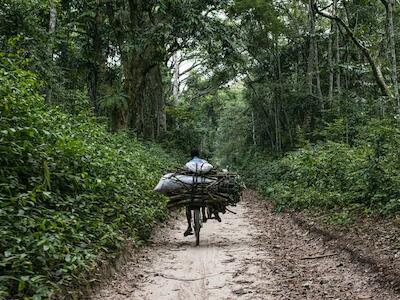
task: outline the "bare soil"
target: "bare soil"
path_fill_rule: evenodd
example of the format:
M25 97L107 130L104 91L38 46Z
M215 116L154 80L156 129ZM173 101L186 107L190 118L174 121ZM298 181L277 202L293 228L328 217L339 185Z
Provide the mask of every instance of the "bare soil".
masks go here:
M337 224L329 221L329 216L324 211L305 211L298 213L290 213L296 224L305 229L320 235L323 239L326 245L349 253L355 261L372 269L376 278L381 284L400 292L400 215L391 218L383 219L379 217L366 217L360 214L357 218L346 224Z
M224 214L221 223L211 220L204 224L201 233L201 243L199 247L194 247L194 236L183 237L183 233L186 228L183 212L179 218L171 220L165 227L158 229L149 245L136 252L132 257L109 282L101 285L99 289L93 292L91 299L259 299L383 299L387 300L400 299L400 295L392 284L385 284L379 274L379 270L366 263L360 263L351 252L328 242L324 232L318 232L311 227L288 214L275 214L269 204L259 199L253 191L246 191L242 203L233 209L237 214Z

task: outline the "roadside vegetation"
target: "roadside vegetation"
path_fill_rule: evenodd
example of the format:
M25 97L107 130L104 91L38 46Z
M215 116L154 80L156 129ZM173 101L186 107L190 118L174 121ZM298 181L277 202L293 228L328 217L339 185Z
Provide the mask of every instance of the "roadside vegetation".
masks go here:
M274 201L278 210L289 208L299 209L310 208L317 208L321 209L338 221L345 222L355 213L360 213L365 216L379 214L383 216L394 216L400 209L400 194L398 133L389 129L391 142L382 145L377 141L362 141L359 145L351 147L346 144L331 142L307 146L299 150L286 154L282 159L274 159L261 155L250 155L240 168L247 179L248 185L254 187L266 197ZM375 124L375 126L382 126L388 129L388 124ZM257 162L263 160L262 164Z
M148 238L155 221L165 219L165 199L151 192L164 169L174 164L173 160L158 146L141 143L125 133L109 134L105 122L99 122L86 111L73 115L62 111L59 107L46 105L38 92L40 87L36 75L19 63L17 56L1 53L0 76L1 115L0 122L0 225L0 298L46 299L58 291L74 288L83 283L103 255L110 259L116 256L128 237L134 244Z

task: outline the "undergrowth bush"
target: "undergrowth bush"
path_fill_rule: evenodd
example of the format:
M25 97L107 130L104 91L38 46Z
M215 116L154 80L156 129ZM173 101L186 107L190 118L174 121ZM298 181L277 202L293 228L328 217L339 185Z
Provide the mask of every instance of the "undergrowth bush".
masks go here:
M0 236L0 299L47 299L61 290L69 289L85 280L85 275L93 269L100 256L106 252L108 258L114 257L128 236L137 241L148 238L153 223L165 216L165 200L151 191L164 169L173 163L161 148L153 145L144 145L123 133L111 135L107 132L105 124L100 124L86 113L75 116L64 113L58 108L45 105L43 99L38 93L40 87L34 73L25 70L17 61L18 57L0 53Z
M278 210L288 207L299 209L314 207L319 207L327 211L338 212L346 212L356 210L369 214L375 212L385 215L392 215L400 211L400 129L390 120L373 120L361 129L356 145L352 146L342 143L326 142L319 145L309 146L287 154L283 158L277 159L253 154L244 160L240 168L249 185L275 201Z

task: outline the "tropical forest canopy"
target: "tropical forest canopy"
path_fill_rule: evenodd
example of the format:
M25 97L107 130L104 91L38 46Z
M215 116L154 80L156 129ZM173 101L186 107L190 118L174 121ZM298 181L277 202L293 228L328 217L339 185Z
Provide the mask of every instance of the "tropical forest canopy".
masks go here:
M274 199L278 208L319 206L345 214L354 210L391 216L400 210L400 105L398 75L400 8L395 0L335 0L329 1L243 0L2 0L0 6L0 241L0 297L48 297L84 278L104 251L115 254L127 235L138 241L149 236L152 222L165 216L163 199L150 193L151 188L165 169L183 160L191 148L198 147L214 164L239 171L251 186Z

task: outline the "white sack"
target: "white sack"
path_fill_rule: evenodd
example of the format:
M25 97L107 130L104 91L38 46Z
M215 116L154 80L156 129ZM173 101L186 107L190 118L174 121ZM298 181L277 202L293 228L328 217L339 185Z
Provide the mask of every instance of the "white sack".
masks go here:
M159 182L153 190L160 193L167 193L181 190L189 187L194 184L208 184L213 182L214 180L198 176L180 175L173 173L169 173L161 177Z
M187 162L185 165L185 169L193 173L198 174L204 174L210 172L213 168L213 167L210 163L206 162L192 161L194 160Z

